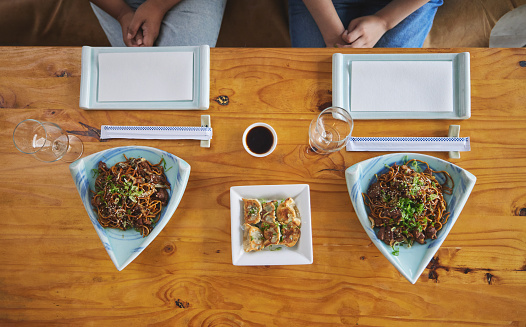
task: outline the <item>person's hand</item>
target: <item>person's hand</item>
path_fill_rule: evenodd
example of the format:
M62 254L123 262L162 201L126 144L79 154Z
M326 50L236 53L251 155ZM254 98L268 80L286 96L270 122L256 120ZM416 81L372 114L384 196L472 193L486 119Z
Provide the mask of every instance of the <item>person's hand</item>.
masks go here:
M345 40L342 37L345 32L345 29L344 31L339 33L340 34L335 34L331 37L324 38L326 45L327 49L328 48L342 47L342 45L347 45Z
M155 41L158 37L161 25L165 12L151 2L147 1L138 7L128 27L126 34L131 43L133 39L139 46L153 46Z
M346 44L338 44L339 47L364 48L372 48L388 29L385 21L379 17L374 15L369 16L365 16L354 19L350 23L347 30L344 31L341 37Z
M130 47L137 46L141 46L142 44L142 31L138 31L138 33L136 33L136 36L132 38L128 38L128 32L129 26L133 19L134 13L131 9L130 7L129 10L127 10L122 14L117 19L120 24L122 29L123 39L124 42L126 46Z

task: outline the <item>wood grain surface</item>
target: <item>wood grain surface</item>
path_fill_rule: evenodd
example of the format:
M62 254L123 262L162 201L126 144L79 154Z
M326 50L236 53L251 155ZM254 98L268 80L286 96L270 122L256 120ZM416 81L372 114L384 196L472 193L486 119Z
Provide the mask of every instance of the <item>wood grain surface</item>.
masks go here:
M1 47L0 52L0 230L0 326L334 326L339 325L386 326L526 326L526 74L526 49L410 49L346 50L346 53L439 52L471 52L472 118L463 121L445 120L355 121L354 136L446 136L449 124L461 124L461 136L471 136L472 150L451 161L477 176L477 183L454 228L416 284L410 284L371 243L356 217L345 185L344 170L352 164L385 153L373 152L338 152L325 157L309 152L307 129L317 112L332 104L332 54L339 49L211 49L210 104L209 111L93 111L80 109L81 48ZM186 160L192 167L189 184L177 210L163 232L121 273L115 268L88 219L65 162L43 163L17 151L11 139L15 124L27 118L51 121L83 139L86 155L121 145L147 145L168 151ZM229 190L233 185L310 184L314 256L313 265L241 267L232 265ZM198 141L128 140L99 141L99 131L101 124L199 126L201 114L210 114L214 131L211 149L200 148ZM243 149L241 139L245 127L259 121L273 125L280 141L274 153L264 158L252 158ZM426 153L449 161L447 153Z

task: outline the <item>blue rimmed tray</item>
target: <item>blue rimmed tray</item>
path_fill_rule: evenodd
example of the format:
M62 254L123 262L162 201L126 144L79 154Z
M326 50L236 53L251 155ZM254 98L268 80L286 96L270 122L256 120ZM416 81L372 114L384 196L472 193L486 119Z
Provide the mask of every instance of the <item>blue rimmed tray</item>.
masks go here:
M470 55L468 51L462 53L441 53L419 54L347 54L337 53L333 54L332 69L332 105L344 108L350 112L353 119L466 119L471 117L470 70ZM351 104L351 89L352 61L448 61L452 62L453 72L453 112L393 111L352 111Z
M209 108L210 79L210 50L208 45L201 46L156 47L94 47L84 46L82 49L82 63L80 96L79 107L85 109L121 109L144 110L205 110ZM103 53L151 52L169 52L167 51L180 52L193 52L193 75L192 100L172 101L99 101L98 98L98 54Z

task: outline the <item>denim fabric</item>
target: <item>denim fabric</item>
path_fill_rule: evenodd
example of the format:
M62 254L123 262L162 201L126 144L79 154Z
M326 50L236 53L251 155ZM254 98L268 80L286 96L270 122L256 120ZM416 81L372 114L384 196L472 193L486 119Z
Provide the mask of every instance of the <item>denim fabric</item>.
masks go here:
M438 8L443 2L443 0L431 0L406 18L393 28L385 33L376 44L375 47L390 48L421 48L432 26L434 17ZM326 46L321 33L313 18L304 4L302 0L289 0L289 14L291 43L293 47L308 47L317 48ZM340 19L346 29L353 19L364 16L374 14L390 2L390 0L333 0L334 5Z
M213 48L216 44L226 3L227 0L183 0L166 13L161 26L159 35L155 43L156 46L194 46L207 44ZM126 47L123 39L121 26L117 20L95 5L91 4L94 11L100 23L112 46L117 47ZM126 0L126 1L134 10L147 0Z

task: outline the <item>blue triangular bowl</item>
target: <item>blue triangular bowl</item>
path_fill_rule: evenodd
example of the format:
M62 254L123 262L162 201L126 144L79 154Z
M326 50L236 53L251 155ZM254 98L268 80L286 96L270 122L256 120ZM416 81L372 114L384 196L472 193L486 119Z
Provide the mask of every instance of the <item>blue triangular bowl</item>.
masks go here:
M447 161L431 156L413 153L397 153L372 158L358 163L348 168L345 173L348 190L354 209L362 226L372 241L379 250L396 268L407 280L414 284L418 279L445 239L454 225L467 201L476 181L476 177L466 170ZM401 164L409 159L417 159L428 163L431 168L436 171L447 171L453 179L454 185L453 194L444 196L447 203L447 210L451 213L448 221L437 234L437 240L426 240L426 244L415 244L411 247L400 246L398 257L392 254L393 250L390 246L379 240L368 218L368 209L364 202L362 193L366 193L376 174L380 175L388 170L385 165L390 166L394 163ZM438 177L439 182L444 182Z
M166 225L175 212L184 193L190 174L190 165L183 160L172 154L155 148L142 146L125 146L105 150L80 159L72 163L69 168L79 194L90 219L102 243L114 264L119 271L123 269L130 263L150 244ZM99 161L104 161L109 168L118 162L125 161L124 154L128 157L138 158L142 157L155 164L160 162L163 157L167 166L166 176L171 185L169 203L162 209L160 218L151 233L143 238L140 233L134 230L123 231L118 229L104 228L99 224L96 213L91 204L92 192L89 190L94 190L95 176L92 170L97 169Z

